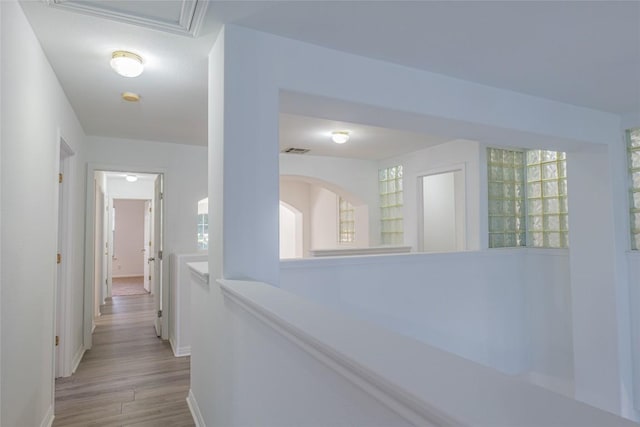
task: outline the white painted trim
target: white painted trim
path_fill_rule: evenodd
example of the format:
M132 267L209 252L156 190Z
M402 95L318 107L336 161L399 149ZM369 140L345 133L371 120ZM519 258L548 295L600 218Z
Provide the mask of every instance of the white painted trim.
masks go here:
M325 257L348 256L382 255L396 254L401 253L410 253L412 248L409 246L373 246L375 247L357 248L344 248L322 249L310 249L309 252L312 257Z
M53 425L54 417L54 408L52 404L48 409L40 425L40 427L50 427Z
M209 284L209 277L208 262L192 262L186 264L189 269L191 274L196 278L197 278L200 283L205 284Z
M196 427L206 427L205 423L194 394L193 393L192 389L190 389L186 400Z
M73 1L63 0L47 0L48 5L58 8L108 19L129 24L140 26L162 31L186 36L197 37L202 26L208 5L208 1L202 0L182 0L181 13L176 24L169 21L125 13L107 9L85 3L78 3Z
M169 340L171 347L175 357L179 357L190 356L191 352L191 350L190 346L184 346L178 347L173 338L172 336Z
M85 349L91 349L92 345L92 338L93 326L95 289L94 274L95 269L93 251L95 247L95 199L94 176L97 171L146 173L155 174L162 174L166 180L167 169L152 167L148 168L135 166L89 163L87 165L86 187L85 216L85 231L84 280L85 286L84 291L83 342ZM167 276L167 281L162 281L168 292L168 273ZM168 262L167 266L162 268L168 270Z
M507 375L372 324L328 309L273 286L259 282L217 279L226 302L234 303L316 359L413 424L423 426L482 425L513 425L513 423L530 426L553 425L574 426L638 426L629 420L528 383L516 377ZM453 387L433 387L438 384L453 384Z
M436 410L426 411L414 397L400 392L392 385L380 378L376 378L376 374L359 367L351 360L273 313L260 306L232 288L233 281L225 280L218 280L224 296L235 303L291 341L302 349L361 389L375 398L409 422L415 425L429 427L461 425L460 422Z
M72 365L72 373L75 373L80 363L81 362L86 350L83 346L81 346L76 353L73 358Z

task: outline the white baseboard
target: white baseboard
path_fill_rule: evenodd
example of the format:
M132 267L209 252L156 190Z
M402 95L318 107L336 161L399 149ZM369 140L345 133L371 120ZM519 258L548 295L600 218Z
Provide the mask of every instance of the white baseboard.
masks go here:
M40 425L40 427L51 427L53 423L54 419L54 408L52 404L48 409L43 420Z
M196 427L206 427L206 425L203 418L196 400L194 394L190 388L187 399L186 400L192 416Z
M569 380L551 376L537 372L529 372L521 376L521 378L533 384L547 389L570 398L575 399L575 392L574 383Z
M122 275L112 275L113 280L114 279L123 278L143 278L144 276L144 274L126 274Z
M75 373L81 361L86 350L84 346L80 346L74 357L72 361L72 373Z
M190 346L186 346L178 347L172 337L170 337L169 340L171 347L175 357L191 356L190 355Z

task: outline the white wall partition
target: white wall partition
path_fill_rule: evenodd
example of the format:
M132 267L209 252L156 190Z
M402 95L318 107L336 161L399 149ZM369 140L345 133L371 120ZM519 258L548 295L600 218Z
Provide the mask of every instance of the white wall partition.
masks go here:
M70 366L73 359L82 356L82 325L84 205L85 179L84 175L85 139L84 132L18 2L4 0L0 4L1 12L0 35L2 54L0 66L2 102L1 190L2 204L1 244L2 328L0 333L1 363L0 393L2 397L0 424L4 426L33 426L48 425L53 419L55 293L57 230L58 171L60 162L60 138L64 139L74 154L69 160L67 177L68 189L68 253L64 254L67 260L66 319L69 324L65 365Z
M534 147L543 145L550 149L577 150L583 142L606 145L618 142L620 121L617 116L468 82L298 42L234 26L227 26L220 34L210 55L209 166L210 212L214 212L209 260L212 281L218 278L255 280L278 285L280 273L278 258L278 93L313 94L363 106L361 122L387 126L392 122L408 130L419 130L447 137L471 139L480 143L459 143L472 160L467 165L468 208L478 212L468 212L468 249L479 249L481 240L483 195L480 172L483 145ZM500 324L499 334L483 337L485 348L468 340L459 351L475 351L485 359L512 371L523 368L519 363L511 364L526 347L516 332L523 329L523 290L500 278L505 276L522 280L526 263L509 263L511 255L503 255L504 263L486 264L482 255L473 253L465 260L443 260L449 269L448 275L429 279L446 284L451 273L462 276L457 287L442 290L444 300L432 310L435 314L459 303L476 319L484 309L489 316L473 326L481 332ZM608 259L590 261L589 256L570 256L572 289L578 287L580 279L600 262L606 263L597 284L589 278L605 302L604 320L594 335L581 337L590 344L574 346L579 352L590 351L594 354L574 357L574 362L587 359L590 371L574 366L575 381L582 389L578 395L590 403L627 415L631 400L628 391L610 392L613 382L622 388L623 365L595 363L600 354L607 360L628 358L629 350L622 345L628 325L622 315L616 323L609 320L619 312L609 302L622 296L616 286L617 277L609 274L613 261L619 262L617 252ZM234 370L236 359L248 361L252 378L261 377L268 383L268 368L248 355L243 335L260 326L247 326L230 335L218 332L195 336L192 345L192 393L207 424L234 425L257 413L232 403L230 390L249 385L244 370ZM194 314L200 323L235 328L232 308L217 313L219 290L214 287L199 290ZM326 283L367 285L353 268L326 268ZM588 301L571 295L572 329L586 331L593 321L584 319ZM379 292L389 297L385 307L424 303L413 298L414 293L394 294L388 283L403 283L393 276ZM285 413L291 407L286 400L270 401L269 415L261 411L263 424L278 423L276 414ZM390 278L387 269L394 270L389 260L382 259L369 269ZM603 191L601 195L602 211L617 209L612 197ZM366 309L359 299L364 291L356 286L347 301ZM612 345L602 349L594 345L605 332ZM585 224L594 219L589 209L578 209L575 215L582 215ZM606 398L595 393L599 376L604 380ZM455 344L437 336L438 327L427 331L447 345ZM464 332L464 327L453 319L452 329ZM485 286L471 286L477 276ZM266 397L266 390L253 395L255 399ZM535 316L544 316L544 309L534 309ZM390 316L402 313L396 309L384 313ZM502 326L503 319L511 319L511 325ZM484 301L480 307L470 301ZM516 404L526 406L527 399ZM594 242L583 242L593 248Z
M571 383L572 374L571 356L570 327L570 301L567 297L568 259L565 253L531 256L526 249L444 254L417 254L318 260L285 261L281 263L280 287L347 314L354 315L423 342L510 374L523 374L534 370L542 377L557 377L559 384ZM526 271L543 279L544 284L524 281L521 275ZM550 380L547 386L562 392ZM538 312L546 312L546 316L538 318Z

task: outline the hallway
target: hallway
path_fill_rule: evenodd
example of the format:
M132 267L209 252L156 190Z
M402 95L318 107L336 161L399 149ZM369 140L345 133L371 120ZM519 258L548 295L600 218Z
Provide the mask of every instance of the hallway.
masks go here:
M86 352L74 376L56 380L54 426L169 426L174 427L194 425L192 418L185 400L189 389L190 379L190 357L174 357L169 344L157 338L153 327L154 311L153 297L147 295L114 297L111 302L102 308L102 316L96 323L92 349Z

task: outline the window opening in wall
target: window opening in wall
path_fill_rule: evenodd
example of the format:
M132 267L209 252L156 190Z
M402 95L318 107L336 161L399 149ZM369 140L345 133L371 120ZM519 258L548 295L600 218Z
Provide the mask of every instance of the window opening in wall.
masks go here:
M338 239L339 243L352 243L355 239L355 210L352 204L342 198L343 197L338 196L339 222L339 234Z
M525 246L525 214L524 191L524 152L492 148L488 148L487 157L488 163L489 231L489 247L492 248Z
M402 212L403 202L403 169L402 165L379 170L379 184L381 215L381 243L387 245L394 245L403 244L404 240L403 229L403 216Z
M198 249L208 249L208 198L198 201L197 233L197 241Z
M547 150L530 150L522 151L488 148L487 153L488 166L489 222L489 248L525 246L547 248L568 248L568 215L566 153Z
M560 152L544 150L529 150L526 152L527 162L526 178L527 182L527 236L528 246L550 248L568 248L568 210L566 164L566 156L564 152Z
M630 221L631 245L631 250L638 250L640 247L640 127L626 131L628 156L628 164L630 187L629 191Z

